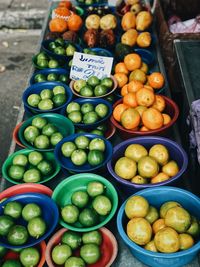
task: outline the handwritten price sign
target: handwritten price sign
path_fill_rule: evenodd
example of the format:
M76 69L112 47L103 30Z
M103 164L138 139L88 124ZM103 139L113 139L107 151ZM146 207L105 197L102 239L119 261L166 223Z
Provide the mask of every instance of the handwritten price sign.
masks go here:
M113 61L113 58L93 55L76 52L75 51L73 58L73 60L70 73L70 78L73 80L77 80L82 79L86 80L91 76L96 76L100 79L104 78L105 77L109 77L111 73Z

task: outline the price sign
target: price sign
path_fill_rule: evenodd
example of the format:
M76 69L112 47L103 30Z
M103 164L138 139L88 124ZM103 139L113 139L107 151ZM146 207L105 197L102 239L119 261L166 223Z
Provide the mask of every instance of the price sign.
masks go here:
M77 80L81 79L86 80L91 76L96 76L100 79L104 78L105 77L109 77L111 73L113 61L113 57L108 57L92 55L83 53L75 52L73 58L70 74L70 78L73 80Z

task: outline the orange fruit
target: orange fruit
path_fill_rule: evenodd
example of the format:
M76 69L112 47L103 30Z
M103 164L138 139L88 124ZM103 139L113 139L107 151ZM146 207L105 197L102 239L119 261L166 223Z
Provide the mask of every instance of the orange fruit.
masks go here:
M137 45L140 47L145 48L150 46L151 44L151 39L152 41L151 36L152 35L148 32L142 32L142 34L141 32L137 38Z
M69 18L68 21L68 26L69 30L74 31L79 31L83 23L83 22L82 18L78 15L73 13Z
M134 53L133 53L126 55L124 59L124 64L125 62L126 68L130 71L132 71L140 68L142 64L142 62L141 58L138 54Z
M164 83L164 76L159 72L154 72L148 76L148 81L150 86L151 86L155 89L159 89L163 87Z
M138 105L137 101L136 100L136 93L130 93L126 94L123 98L123 102L124 104L134 108L135 107L139 106Z
M116 121L120 122L121 115L127 108L128 110L128 106L122 103L123 104L119 104L114 108L113 112L113 116Z
M50 20L49 24L49 28L51 32L60 32L60 33L64 32L68 29L68 25L66 21L63 19L59 18L55 18L51 20Z
M171 118L168 114L164 113L162 113L163 119L164 119L164 123L162 124L166 125L171 122Z
M136 18L134 14L135 13L128 11L130 12L126 12L124 16L123 16L121 21L121 25L124 31L126 31L130 29L134 29L136 25Z
M153 93L154 91L154 89L150 86L145 84L144 87L145 88L151 90Z
M70 16L71 13L69 9L64 7L59 7L54 10L54 11L56 15L63 16L67 16L65 17Z
M140 105L135 108L139 113L141 117L143 113L146 109L147 111L147 107L143 106L140 106Z
M61 1L58 5L58 7L64 7L69 9L73 6L72 5L70 1Z
M149 107L153 104L155 100L155 96L153 92L146 88L144 88L140 89L140 90L136 92L136 100L138 104L139 105L147 107Z
M143 126L140 128L140 131L145 132L150 131L147 127Z
M129 93L130 92L136 92L140 89L143 88L143 84L139 81L133 80L130 82L129 81L127 88Z
M129 76L129 82L133 80L136 80L142 82L143 84L145 83L147 78L146 79L146 75L141 69L137 69L133 71L132 71Z
M165 99L160 95L155 95L155 100L152 106L154 108L161 112L164 110L166 105L165 104Z
M119 72L120 73L115 73L114 76L116 79L118 83L118 87L122 88L123 86L127 84L128 80L128 78L126 74Z
M166 174L162 172L160 172L160 173L156 175L156 176L151 179L151 183L157 183L165 181L169 179L170 177Z
M160 230L166 227L165 222L164 224L164 219L159 219L155 221L152 226L153 232L154 234L158 232Z
M123 86L121 90L121 95L124 96L127 94L128 94L128 84L127 84Z
M116 64L115 69L115 73L123 73L128 75L129 73L128 68L127 70L126 66L124 62L120 62Z
M139 112L133 108L129 108L127 109L122 113L120 121L121 121L122 126L126 129L135 129L140 123L141 118L140 117Z
M163 125L164 120L162 114L157 109L153 108L148 108L147 110L143 112L142 117L142 121L144 126L145 126L151 130L153 130L161 128Z
M141 66L140 69L141 70L146 74L148 73L148 65L144 62L143 61Z

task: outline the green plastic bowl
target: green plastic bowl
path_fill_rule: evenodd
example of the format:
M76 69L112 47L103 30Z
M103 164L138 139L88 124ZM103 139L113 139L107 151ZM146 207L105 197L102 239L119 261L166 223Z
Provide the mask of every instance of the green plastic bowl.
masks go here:
M90 227L83 227L80 223L76 222L75 224L68 224L64 222L60 215L59 223L64 227L70 230L79 232L83 232L92 231L98 229L102 227L110 221L114 215L117 209L118 203L118 196L116 191L114 187L108 180L103 177L102 176L90 173L82 173L84 174L79 174L73 175L69 177L64 180L59 184L58 185L53 192L52 197L53 199L57 204L60 208L63 207L68 204L71 204L71 199L72 193L73 193L80 190L86 190L88 183L94 181L98 181L105 185L106 189L104 195L106 195L111 200L112 204L112 208L110 213L106 216L99 216L100 220L100 223L94 226Z
M24 184L23 180L21 181L17 181L11 178L8 173L8 169L12 164L13 158L17 155L24 155L28 156L29 153L36 150L26 149L22 149L12 154L7 158L2 167L2 173L4 178L10 182L14 184ZM46 182L52 179L59 173L61 168L59 164L55 161L54 153L52 152L41 152L43 155L44 159L50 162L53 168L53 172L49 175L43 176L41 181L36 183L37 184L41 184Z
M51 147L47 149L39 149L33 146L33 145L26 141L23 134L26 128L32 124L32 120L37 117L39 117L46 118L48 121L48 123L51 123L55 125L60 133L65 137L66 137L75 133L73 132L75 131L73 123L68 119L62 115L54 113L42 113L44 114L39 114L33 117L32 117L25 121L23 123L19 129L19 134L18 132L19 139L24 146L29 148L32 149L40 151L53 151L55 147Z

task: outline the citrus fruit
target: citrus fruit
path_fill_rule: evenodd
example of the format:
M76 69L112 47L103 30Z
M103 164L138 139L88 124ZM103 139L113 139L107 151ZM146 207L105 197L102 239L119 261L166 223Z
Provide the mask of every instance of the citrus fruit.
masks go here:
M179 234L180 250L185 250L191 248L194 244L194 240L191 235L184 233L180 234Z
M49 23L49 28L51 32L61 32L59 33L65 32L68 28L68 24L64 19L58 18L53 18L55 19L51 19Z
M80 246L82 242L82 238L80 234L69 230L70 231L65 232L62 237L61 240L62 243L67 245L71 247L72 250L76 249Z
M164 77L161 73L157 72L154 72L148 76L148 81L150 86L151 86L155 89L159 89L163 87L164 85L164 81L165 83Z
M99 259L101 255L100 247L95 244L86 244L82 246L80 250L80 255L83 260L88 264L92 264L96 263Z
M128 84L125 84L121 89L120 94L121 92L121 96L126 96L124 95L128 94Z
M87 84L88 84L93 87L94 87L100 84L100 81L98 77L96 76L92 76L87 80Z
M145 147L139 144L133 144L129 145L126 149L124 154L126 157L131 159L137 162L143 157L148 155L148 152Z
M117 72L119 73L115 73L114 76L117 81L118 87L121 88L125 85L127 84L128 80L128 78L126 74L121 72Z
M41 100L42 99L49 99L53 97L53 93L52 90L48 89L43 89L40 93Z
M143 156L138 162L138 171L139 175L145 178L151 178L157 175L159 171L159 166L155 159L149 156Z
M84 113L83 119L83 123L86 124L92 124L98 121L99 117L98 115L95 111L91 111L89 112L85 114Z
M135 108L139 113L140 115L141 118L142 116L144 111L147 110L147 107L141 106L140 105Z
M120 160L119 158L115 164L115 165L114 169L116 174L120 177L124 179L129 180L133 178L136 175L137 171L137 167L136 162L131 159L130 159L126 157L121 157Z
M164 111L164 110L166 106L165 100L162 96L158 95L155 95L155 100L152 106L154 108L161 112Z
M38 265L40 258L40 254L36 248L32 247L28 248L24 248L20 253L20 260L23 265L23 266L28 267L33 267Z
M139 81L135 80L132 80L132 81L128 83L127 88L129 93L132 93L130 92L135 93L138 91L143 88L143 84Z
M57 133L53 133L50 138L50 142L52 146L56 146L63 138L63 135L59 132L55 132Z
M34 142L35 139L38 135L39 137L39 130L34 126L29 126L25 129L24 133L24 137L26 140L27 141L31 143Z
M144 72L140 69L136 69L132 71L129 76L129 82L133 81L134 80L141 82L143 84L145 84L147 77L145 73L146 72Z
M125 63L124 62L120 62L116 64L115 67L115 73L123 73L127 75L129 74L129 72L127 68L126 67Z
M137 40L138 34L138 32L134 29L130 29L128 30L124 33L122 34L121 39L121 43L126 45L133 46L135 45Z
M68 29L71 31L79 31L83 23L82 18L78 15L74 13L73 13L69 16L68 21Z
M89 112L94 111L94 106L90 103L84 103L81 107L81 111L84 115L85 114Z
M166 202L163 204L162 205L160 208L160 216L161 218L165 218L166 214L168 210L174 207L181 207L181 206L178 202L172 201L168 201L170 202Z
M23 177L25 170L23 166L13 165L11 165L8 170L8 173L10 177L14 180L21 180Z
M42 160L37 166L38 169L42 174L43 175L45 176L50 174L53 170L52 164L49 162L45 160Z
M40 101L38 105L38 109L43 110L49 110L53 109L53 105L54 105L53 101L50 99L44 99Z
M61 213L62 218L64 222L71 224L75 223L78 220L79 212L78 208L76 206L70 204L66 205L66 206L62 208Z
M74 165L80 166L84 165L87 161L87 155L85 151L81 149L77 149L73 151L71 155L71 160Z
M175 176L179 172L179 168L177 164L174 160L172 160L170 161L162 167L162 172L163 172L171 177Z
M138 111L133 108L129 108L125 110L122 114L120 119L122 126L126 129L134 129L139 126L141 118L140 119L140 115Z
M46 149L48 148L50 144L49 139L46 135L40 135L36 137L34 141L34 146L39 149Z
M74 123L81 123L82 120L82 116L80 111L73 111L68 114L68 118Z
M125 210L126 216L130 219L137 217L143 217L147 216L147 215L149 211L149 204L147 200L144 197L140 196L131 196L127 201L125 206Z
M137 54L136 53L132 53L127 55L124 57L124 62L126 66L126 67L129 71L133 71L140 68L142 63L141 57Z
M152 184L157 183L163 182L171 178L166 174L162 172L161 172L159 173L154 177L151 179L151 182Z
M52 251L51 255L54 263L58 265L62 265L66 263L64 262L72 255L72 251L70 247L68 245L64 244L60 244L56 246L55 246Z
M27 228L30 235L31 236L37 239L43 235L45 234L47 226L46 225L45 221L40 217L36 217L34 218L33 218L28 221Z
M108 113L108 109L107 105L103 104L99 104L95 107L95 111L100 118L104 118L107 114Z
M169 159L169 153L167 149L164 145L160 144L155 144L157 145L152 146L149 151L149 156L150 156L156 160L161 166L166 165Z
M83 233L82 238L83 244L95 244L99 246L101 245L102 241L102 237L101 233L97 230L89 232L86 233Z
M33 94L29 95L27 99L27 103L32 107L37 107L39 103L41 100L40 96L36 94Z
M142 64L140 68L140 70L144 72L146 74L147 74L149 70L148 65L144 62L142 62Z
M70 257L65 261L65 265L63 266L68 267L84 267L86 266L85 263L82 258L73 256L74 257Z
M136 93L136 100L138 104L139 105L147 107L149 107L154 103L155 97L154 93L149 90L150 89L143 88L139 90Z
M114 119L118 121L119 122L120 122L121 116L124 111L128 108L128 106L124 104L118 104L114 109L113 111L113 115Z
M90 197L95 197L104 193L105 187L101 182L95 181L94 182L90 182L87 186L87 193L88 193Z
M127 93L123 98L123 103L128 106L131 107L133 107L134 108L138 106L137 100L136 97L136 93L132 92L133 93Z
M149 210L146 216L145 217L146 220L151 224L152 224L159 218L159 214L156 208L152 206L149 206Z
M22 155L18 155L14 156L13 161L13 165L24 166L25 168L26 164L27 166L28 160L26 156L21 154Z
M61 147L61 149L63 156L68 157L70 157L74 150L75 151L77 149L76 145L72 142L65 142Z
M152 240L144 246L144 249L154 252L158 252L156 247L155 244L154 240Z
M180 248L179 240L179 236L175 230L169 227L167 227L158 231L155 235L154 240L156 247L159 252L166 253L172 253L177 252Z
M21 225L15 225L10 228L7 236L7 241L8 239L9 244L16 246L22 245L26 243L28 239L28 233L26 227L25 227Z
M86 208L82 210L79 216L79 222L85 227L90 227L96 225L98 222L98 218L99 220L97 213L93 210L89 208Z
M33 166L37 166L43 159L43 157L42 153L41 153L37 151L33 151L29 153L28 157L29 163L33 165Z
M11 228L14 224L14 222L12 218L12 217L5 215L1 215L0 218L0 236L6 236L9 232Z
M153 232L155 234L162 229L166 227L164 219L159 219L155 221L152 226Z
M136 21L136 29L139 31L143 31L150 27L151 24L153 20L152 14L148 11L143 10L141 11L137 14Z
M32 219L33 218L35 218L41 216L42 212L42 211L39 205L38 205L34 203L28 203L30 204L26 204L23 209L22 212L22 216L24 220L28 221Z
M146 48L150 46L151 44L151 34L148 32L143 32L139 34L137 38L137 44L139 47Z
M131 180L132 183L141 184L147 184L148 183L147 179L140 176L141 175L138 175L134 176Z
M12 201L8 203L4 206L4 215L7 215L15 219L17 219L21 216L22 210L22 204L16 201Z
M95 211L100 215L104 216L109 214L112 208L112 205L110 200L107 196L101 195L100 195L96 197L95 198L92 203L92 206Z
M143 126L139 129L141 130L139 131L146 132L150 131L147 127Z
M151 130L155 130L161 128L163 126L163 122L164 120L161 113L157 110L154 108L148 108L147 110L143 112L142 117L142 121L145 127L146 127Z
M79 208L83 208L87 205L89 201L89 197L87 193L88 192L82 191L77 191L73 193L71 197L71 200L72 204L73 204Z
M168 114L164 113L162 113L163 118L164 120L163 124L166 125L170 123L171 122L171 118Z

